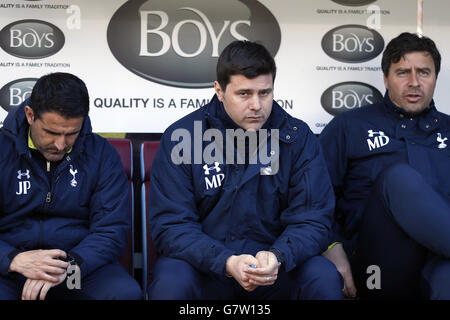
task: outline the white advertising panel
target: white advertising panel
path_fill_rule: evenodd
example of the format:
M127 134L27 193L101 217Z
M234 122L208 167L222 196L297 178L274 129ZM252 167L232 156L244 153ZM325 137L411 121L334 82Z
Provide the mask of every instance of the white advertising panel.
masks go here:
M427 0L423 2L423 34L434 40L440 52L442 58L441 63L441 69L439 73L434 96L435 103L438 110L450 114L450 91L448 88L450 81L450 44L448 40L450 32L450 22L448 18L448 13L450 10L450 2L445 0Z
M318 0L314 1L286 0L169 0L34 0L4 0L0 5L0 126L10 108L19 104L29 95L35 80L46 73L60 71L74 73L86 82L91 96L90 114L95 132L161 133L174 121L204 105L212 98L217 58L223 48L236 38L262 42L274 56L278 66L275 84L275 100L291 114L305 121L315 133L319 133L335 114L376 101L385 94L380 64L382 51L389 40L404 31L416 32L417 26L417 0L390 1L386 0Z

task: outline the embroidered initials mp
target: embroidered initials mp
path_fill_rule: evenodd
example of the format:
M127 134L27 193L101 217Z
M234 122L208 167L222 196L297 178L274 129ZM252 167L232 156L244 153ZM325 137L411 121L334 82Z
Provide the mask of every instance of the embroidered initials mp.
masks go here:
M206 164L203 166L205 177L206 190L207 190L211 188L217 188L221 186L221 184L225 177L225 174L218 172L221 172L221 168L219 166L219 162L214 162L214 166L210 167ZM208 176L209 176L213 170L218 174L212 176L212 177L211 181Z

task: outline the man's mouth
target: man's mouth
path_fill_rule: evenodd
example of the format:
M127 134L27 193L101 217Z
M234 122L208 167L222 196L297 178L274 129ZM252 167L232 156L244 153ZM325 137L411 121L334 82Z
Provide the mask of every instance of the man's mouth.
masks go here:
M59 154L63 153L63 151L59 151L54 149L47 150L48 153L53 154Z
M415 103L422 99L422 95L420 94L414 93L410 93L405 96L407 101L411 103Z

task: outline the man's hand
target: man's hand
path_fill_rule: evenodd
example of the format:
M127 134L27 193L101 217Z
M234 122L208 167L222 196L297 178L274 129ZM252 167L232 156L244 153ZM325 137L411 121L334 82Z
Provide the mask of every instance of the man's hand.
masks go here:
M339 272L342 276L344 281L344 285L343 292L344 296L348 298L356 298L356 289L353 278L349 261L341 243L338 243L322 254L326 258L333 262Z
M51 250L35 250L23 252L15 256L10 265L9 271L19 273L31 280L43 280L56 283L60 280L60 276L65 275L67 269L70 263L57 259L60 258L66 258L66 254L64 251L57 249Z
M226 262L226 270L227 274L233 277L246 291L250 292L254 290L258 285L249 282L249 277L246 271L252 265L258 266L259 262L256 258L251 255L244 254L238 256L234 255L229 257Z
M249 279L249 283L254 285L261 286L266 286L274 284L277 279L279 269L280 265L276 257L272 252L268 251L261 251L257 253L255 257L258 261L256 268L248 267L245 271Z
M22 293L22 300L36 300L38 296L40 300L44 300L49 290L53 287L58 285L63 282L67 275L65 272L64 274L56 275L55 276L59 280L56 282L52 282L43 280L29 279L26 280Z

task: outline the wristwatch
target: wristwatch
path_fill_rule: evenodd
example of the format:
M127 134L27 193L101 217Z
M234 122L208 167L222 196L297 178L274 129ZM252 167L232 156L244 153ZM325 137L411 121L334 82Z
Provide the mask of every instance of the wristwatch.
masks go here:
M68 262L69 264L69 265L73 266L77 265L77 263L74 257L69 254L68 255L67 253L66 258L61 258L59 259L65 262Z

